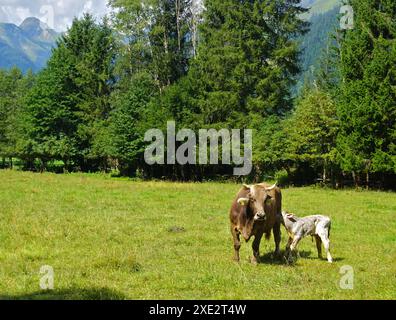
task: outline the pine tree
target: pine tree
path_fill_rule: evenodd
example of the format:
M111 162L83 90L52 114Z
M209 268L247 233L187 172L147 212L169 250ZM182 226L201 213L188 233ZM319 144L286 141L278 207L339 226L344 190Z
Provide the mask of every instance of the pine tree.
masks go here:
M336 139L338 131L338 123L336 113L336 107L334 102L329 94L316 88L306 89L298 101L296 108L291 117L286 121L285 128L288 138L288 143L287 152L290 158L297 162L306 162L313 167L322 171L322 178L325 183L330 175L330 169L334 168L336 161Z
M25 77L18 68L15 67L7 71L0 70L0 156L4 158L8 157L11 159L17 156L17 145L19 141L18 136L20 132L22 119L21 115L24 109L24 98L26 93L32 85L34 77L31 71L27 72Z
M198 52L198 56L191 69L190 80L196 82L195 86L199 92L199 104L206 123L231 122L239 122L243 125L249 123L247 115L253 114L265 117L269 115L281 115L291 109L290 87L299 71L298 64L299 49L295 37L305 31L307 24L300 19L299 15L306 10L298 6L299 0L271 1L264 1L206 0L200 35L201 41Z
M112 102L114 109L110 118L110 129L112 153L119 163L119 168L122 173L126 173L134 175L138 165L142 160L144 152L144 132L152 127L145 127L147 120L145 116L147 112L149 102L153 99L157 97L156 85L152 78L146 73L141 73L135 75L129 82L129 89L123 88L114 90ZM158 109L155 114L158 116Z

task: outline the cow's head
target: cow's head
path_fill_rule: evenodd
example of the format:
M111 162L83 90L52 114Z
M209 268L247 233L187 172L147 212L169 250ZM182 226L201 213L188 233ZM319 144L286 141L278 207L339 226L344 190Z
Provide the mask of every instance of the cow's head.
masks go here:
M239 205L244 206L248 206L253 213L255 221L266 221L265 204L266 202L272 199L270 192L277 187L277 183L270 187L267 187L263 184L259 184L257 185L244 185L244 187L248 192L247 197L239 198L238 201Z

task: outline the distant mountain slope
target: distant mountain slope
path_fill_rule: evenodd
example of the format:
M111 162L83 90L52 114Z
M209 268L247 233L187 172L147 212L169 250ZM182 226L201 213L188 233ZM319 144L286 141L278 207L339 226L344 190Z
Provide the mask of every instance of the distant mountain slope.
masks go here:
M311 14L317 14L324 13L332 9L337 6L340 6L342 2L341 0L317 0L312 4L311 11L310 9Z
M59 36L59 34L47 26L39 20L35 18L27 18L19 27L13 24L7 23L0 23L0 68L8 69L14 66L18 67L24 72L31 68L34 71L39 71L45 66L48 59L50 57L52 48L56 45L56 41Z
M319 60L323 53L328 43L330 33L336 29L338 21L337 17L338 17L341 0L303 0L302 5L308 8L311 8L308 14L304 14L304 18L306 19L311 23L309 32L303 36L302 36L300 40L302 52L301 59L301 64L302 72L297 83L296 90L297 92L302 87L305 80L312 81L313 72L318 66Z
M305 35L301 39L304 58L302 62L303 62L304 71L316 64L318 59L327 45L329 40L329 36L331 32L335 31L338 21L337 17L339 13L339 9L340 8L336 7L331 10L325 13L321 14L314 14L309 20L311 24L309 32Z
M322 14L327 12L335 8L335 7L339 7L342 3L342 0L304 0L301 2L303 6L310 9L308 13L303 16L308 19L312 16L316 14Z

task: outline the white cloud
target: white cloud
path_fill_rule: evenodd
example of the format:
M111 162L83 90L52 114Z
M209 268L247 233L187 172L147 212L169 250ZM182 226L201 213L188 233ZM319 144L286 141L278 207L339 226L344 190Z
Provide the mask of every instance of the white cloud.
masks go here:
M26 18L30 16L33 16L38 18L53 28L58 31L65 31L71 24L75 16L81 17L84 12L88 12L99 18L109 12L109 8L107 6L107 0L90 0L86 1L76 0L0 0L0 22L5 22L14 23L18 25Z

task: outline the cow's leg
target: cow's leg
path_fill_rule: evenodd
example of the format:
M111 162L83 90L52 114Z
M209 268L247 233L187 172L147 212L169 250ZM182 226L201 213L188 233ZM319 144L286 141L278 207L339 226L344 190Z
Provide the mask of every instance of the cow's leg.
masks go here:
M241 261L240 260L239 251L241 246L240 237L240 233L236 230L234 226L231 226L231 232L233 237L234 251L234 260L237 262Z
M321 238L317 235L315 237L316 243L318 254L319 259L322 259L322 242Z
M255 238L252 245L253 252L253 256L252 263L256 264L259 262L260 256L260 245L263 234L264 233L258 233L255 237Z
M327 233L323 232L320 236L321 239L325 248L327 256L327 259L329 263L332 263L333 261L330 251L330 241L328 236Z
M274 238L275 244L275 248L274 257L279 258L281 257L280 249L281 237L281 225L280 221L277 221L274 226L273 229Z

